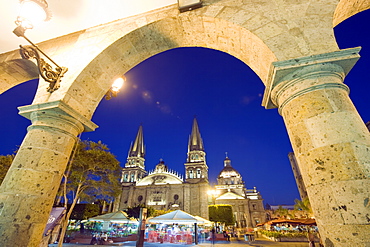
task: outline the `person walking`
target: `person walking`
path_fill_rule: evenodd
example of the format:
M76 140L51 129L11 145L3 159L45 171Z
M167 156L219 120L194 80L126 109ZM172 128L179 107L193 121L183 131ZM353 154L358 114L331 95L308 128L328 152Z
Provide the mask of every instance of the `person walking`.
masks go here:
M315 241L314 243L315 237L314 235L309 229L307 235L309 243L309 247L315 247Z

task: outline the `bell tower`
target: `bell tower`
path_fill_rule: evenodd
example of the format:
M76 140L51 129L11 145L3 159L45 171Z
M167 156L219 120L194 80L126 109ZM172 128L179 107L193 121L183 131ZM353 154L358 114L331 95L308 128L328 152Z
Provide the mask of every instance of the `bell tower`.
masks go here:
M193 183L208 182L208 168L205 157L206 155L204 148L203 141L201 137L198 125L196 118L194 118L192 128L191 134L189 138L187 158L187 162L185 164L185 182L189 183Z
M122 175L121 182L124 184L130 183L134 183L142 179L146 174L144 162L145 162L145 149L143 135L143 129L142 125L140 125L135 141L131 144L126 163L125 164L125 168L122 169Z

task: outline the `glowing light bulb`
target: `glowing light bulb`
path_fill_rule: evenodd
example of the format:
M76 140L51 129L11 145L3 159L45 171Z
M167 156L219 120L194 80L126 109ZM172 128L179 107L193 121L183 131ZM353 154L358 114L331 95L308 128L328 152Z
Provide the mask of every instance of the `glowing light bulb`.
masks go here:
M48 5L46 1L38 0L22 0L21 3L16 23L27 29L29 29L33 28L33 26L45 21L49 20L51 16L48 10Z
M119 91L122 87L125 81L124 78L120 77L116 79L112 85L111 90L114 92L119 92Z

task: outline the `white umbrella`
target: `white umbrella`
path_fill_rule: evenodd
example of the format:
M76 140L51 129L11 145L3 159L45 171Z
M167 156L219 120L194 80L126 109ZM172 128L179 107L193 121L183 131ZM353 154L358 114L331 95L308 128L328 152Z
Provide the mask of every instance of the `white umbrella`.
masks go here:
M197 219L196 217L185 212L180 210L176 210L169 213L152 218L147 221L150 223L180 223L178 224L185 223L204 223L204 220Z

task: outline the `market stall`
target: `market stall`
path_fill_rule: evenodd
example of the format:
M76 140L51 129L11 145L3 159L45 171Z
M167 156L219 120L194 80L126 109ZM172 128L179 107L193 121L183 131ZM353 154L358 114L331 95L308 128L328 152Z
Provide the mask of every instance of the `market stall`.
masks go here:
M209 221L198 216L198 217L189 214L181 210L176 210L169 213L152 218L148 220L148 224L155 224L155 227L150 227L147 231L147 238L148 242L162 242L181 243L185 243L190 244L194 241L196 245L198 242L198 237L199 231L198 226L199 224L203 225L206 223L210 223Z
M114 242L116 242L123 239L116 239L119 238L127 237L131 235L137 234L138 220L129 218L125 212L121 211L116 212L110 213L89 218L89 222L90 221L100 222L96 225L95 229L97 232L106 233L111 240L112 238Z

